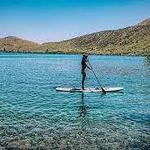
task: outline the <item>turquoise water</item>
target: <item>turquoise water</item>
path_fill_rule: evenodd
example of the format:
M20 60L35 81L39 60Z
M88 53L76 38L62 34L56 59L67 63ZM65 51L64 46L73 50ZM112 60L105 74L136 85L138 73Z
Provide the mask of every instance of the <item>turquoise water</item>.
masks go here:
M99 79L103 86L123 86L125 90L121 93L109 93L105 95L101 95L100 93L86 93L83 95L80 93L62 93L54 91L56 87L81 87L80 65L81 57L80 55L64 55L28 54L22 54L0 53L0 148L13 149L28 149L26 148L35 149L104 149L149 149L150 145L150 60L143 57L109 56L89 56L89 59L95 70ZM98 85L94 78L93 74L89 71L87 75L86 87L97 87Z

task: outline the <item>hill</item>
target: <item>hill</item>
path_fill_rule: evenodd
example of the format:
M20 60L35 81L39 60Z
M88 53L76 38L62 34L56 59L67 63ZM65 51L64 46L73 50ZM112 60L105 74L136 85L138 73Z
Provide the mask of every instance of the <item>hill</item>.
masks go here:
M104 54L131 55L145 55L150 54L150 19L147 19L142 22L141 22L134 26L127 27L122 29L114 30L107 30L94 33L78 37L72 39L59 42L51 42L40 44L35 43L28 41L19 39L15 41L16 40L12 40L12 46L9 41L8 39L6 43L6 38L0 39L0 49L4 49L5 46L5 50L10 49L20 51L24 50L29 51L36 52L57 53L81 53L100 54Z
M21 52L27 52L34 51L39 45L39 44L26 40L24 40L20 38L13 36L7 36L9 37L1 38L0 39L0 47L1 51L6 51Z
M148 53L150 53L150 19L148 19L134 26L116 30L108 30L90 34L79 37L65 41L52 43L46 43L42 44L41 49L48 49L50 53L51 52L55 52L76 53L83 53L104 54L125 54L132 55L130 54L137 55L144 55Z

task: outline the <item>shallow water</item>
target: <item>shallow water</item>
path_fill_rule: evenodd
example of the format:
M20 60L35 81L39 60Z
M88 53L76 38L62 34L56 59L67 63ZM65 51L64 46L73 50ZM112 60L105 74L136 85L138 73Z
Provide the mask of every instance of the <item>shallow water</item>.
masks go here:
M54 91L56 87L80 87L81 85L80 67L81 55L65 55L27 54L0 53L0 148L41 149L124 149L149 149L150 145L150 60L143 57L109 56L90 56L89 59L95 70L99 79L103 86L123 86L125 90L121 93L109 93L105 95L101 95L100 93L86 93L83 95L80 93L62 93ZM89 71L87 76L86 87L98 87L98 85L94 78L93 74Z

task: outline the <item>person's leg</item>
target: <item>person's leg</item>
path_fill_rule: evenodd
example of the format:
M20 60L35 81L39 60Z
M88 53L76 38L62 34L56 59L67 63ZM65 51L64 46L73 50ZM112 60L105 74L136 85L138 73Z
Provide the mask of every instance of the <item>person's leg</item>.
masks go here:
M82 79L82 90L84 90L84 84L86 76L85 72L84 74L83 72Z

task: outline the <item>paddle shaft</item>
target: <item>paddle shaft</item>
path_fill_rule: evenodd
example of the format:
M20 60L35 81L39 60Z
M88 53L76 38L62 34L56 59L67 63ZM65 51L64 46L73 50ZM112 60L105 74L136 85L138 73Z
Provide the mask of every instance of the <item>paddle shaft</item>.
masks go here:
M95 77L95 78L99 85L102 90L102 92L106 93L106 92L103 87L102 87L96 74L93 69L92 65L88 62L90 66L91 70L93 73Z

